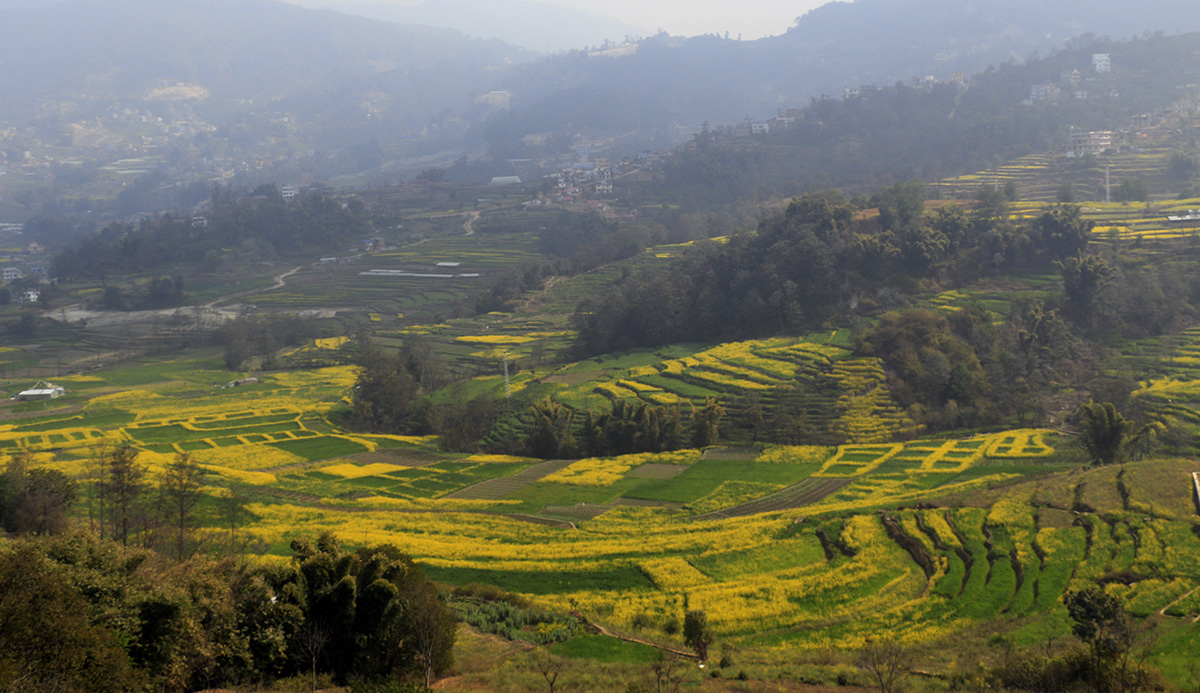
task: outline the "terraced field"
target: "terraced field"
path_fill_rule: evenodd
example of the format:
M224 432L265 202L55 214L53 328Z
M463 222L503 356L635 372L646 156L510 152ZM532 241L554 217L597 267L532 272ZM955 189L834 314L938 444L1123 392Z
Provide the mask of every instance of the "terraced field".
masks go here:
M1138 152L1106 155L1098 165L1085 167L1082 162L1062 159L1052 154L1035 154L1020 157L987 170L946 179L931 187L931 195L939 199L973 200L981 186L987 185L1002 188L1010 182L1016 185L1021 199L1042 205L1056 202L1059 190L1064 185L1072 186L1078 200L1105 200L1105 165L1108 165L1108 183L1114 187L1126 179L1143 179L1155 184L1164 183L1167 159L1173 150L1167 146L1146 146Z
M847 485L850 481L841 479L822 479L811 477L780 491L736 506L699 515L693 519L700 520L719 520L734 517L745 517L763 513L802 508L814 504Z
M452 315L471 292L480 290L503 273L522 264L539 259L530 236L495 234L484 236L441 236L395 250L353 256L305 266L288 278L285 286L255 293L252 300L259 309L346 312L366 319L361 323L373 322L372 331L402 329L410 325L434 322L436 317Z
M634 621L664 623L688 608L703 608L720 637L743 647L855 648L870 634L887 631L912 644L964 637L979 624L1010 631L1014 642L1028 644L1065 631L1061 600L1064 590L1131 574L1137 579L1105 583L1137 614L1153 615L1163 638L1184 638L1200 612L1200 539L1194 530L1187 462L1134 463L1119 469L1081 470L1058 433L1042 430L1015 430L954 439L851 443L827 447L730 448L585 460L544 462L499 456L440 455L421 439L336 433L327 418L353 382L349 367L262 375L259 385L213 388L213 364L194 360L63 379L72 392L52 410L4 424L0 438L12 450L37 441L32 460L86 479L92 472L95 441L136 444L152 478L180 450L202 463L213 499L235 490L248 502L238 530L281 553L291 539L331 529L348 543L393 543L415 556L435 578L450 584L485 582L531 596L550 608L578 611L614 630L631 629ZM608 382L722 383L725 378L765 383L798 371L870 384L877 371L834 346L787 340L733 345L666 359L630 366ZM1154 654L1169 669L1191 650L1165 647ZM696 381L685 381L667 369L696 367ZM222 519L206 515L216 531Z
M1180 217L1200 208L1200 199L1155 199L1149 202L1105 202L1105 165L1079 169L1078 164L1046 154L1024 156L986 171L950 178L930 188L938 199L973 200L980 187L988 185L1000 187L1012 182L1019 190L1020 200L1010 206L1015 220L1032 219L1057 202L1060 187L1070 185L1086 218L1095 222L1094 240L1100 244L1138 243L1200 238L1200 221L1171 221L1169 217ZM1109 183L1113 188L1126 179L1147 181L1155 191L1177 189L1179 184L1166 177L1167 161L1173 150L1169 147L1149 146L1138 152L1106 156L1102 162L1107 166Z
M539 480L570 465L573 461L567 460L554 460L536 464L509 477L489 479L448 494L447 498L470 500L501 500Z
M702 406L708 397L718 398L731 416L737 416L752 396L757 406L770 409L784 395L797 416L808 423L818 440L868 442L919 433L919 428L893 401L879 360L874 358L852 358L839 332L798 339L785 338L732 343L705 349L688 349L687 345L589 360L550 372L530 372L520 379L518 386L552 398L579 411L608 411L616 400L634 400L654 405ZM499 378L481 379L496 388Z

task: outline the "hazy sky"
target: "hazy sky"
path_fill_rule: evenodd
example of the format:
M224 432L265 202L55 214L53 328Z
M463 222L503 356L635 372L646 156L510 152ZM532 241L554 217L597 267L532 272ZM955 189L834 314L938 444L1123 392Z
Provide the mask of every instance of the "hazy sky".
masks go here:
M630 25L652 32L661 28L674 35L690 35L728 32L734 38L740 33L746 40L768 35L782 34L794 22L795 18L810 9L824 4L829 0L608 0L602 3L591 0L535 0L565 6L618 19ZM313 7L336 7L359 4L385 4L408 5L420 4L421 0L285 0L293 3Z
M613 17L651 32L661 28L675 35L690 35L729 32L733 38L740 33L747 39L783 33L799 15L814 7L824 4L827 0L610 0L600 4L593 0L543 0Z

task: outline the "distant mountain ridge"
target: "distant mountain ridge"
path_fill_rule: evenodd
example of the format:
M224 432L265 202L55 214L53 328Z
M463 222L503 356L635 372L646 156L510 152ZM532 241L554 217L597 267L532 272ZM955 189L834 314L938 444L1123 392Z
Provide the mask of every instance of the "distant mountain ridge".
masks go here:
M448 107L462 108L468 102L465 89L475 85L486 92L488 71L531 57L521 50L500 42L472 39L449 29L397 25L328 11L308 10L272 0L98 0L61 3L42 8L0 10L0 92L7 95L1 110L22 103L27 106L48 98L79 95L132 97L164 83L193 82L205 87L215 100L269 101L297 94L361 87L396 88L401 86L423 99L433 112Z
M199 120L219 128L235 123L245 131L238 142L248 147L286 146L288 128L304 131L304 151L362 149L351 157L377 167L403 155L400 143L421 139L421 155L452 151L454 158L489 147L498 160L532 156L526 135L556 133L555 142L569 142L577 133L596 138L630 134L623 147L668 146L688 137L704 121L717 125L764 118L861 85L887 85L931 75L945 82L955 71L968 75L1061 47L1067 39L1087 32L1121 37L1164 29L1173 32L1200 30L1200 4L1192 0L1145 0L1135 6L1097 8L1081 0L1052 3L1035 0L862 0L830 3L807 13L785 34L752 41L727 40L712 34L685 39L660 33L613 52L568 51L543 57L497 40L472 39L458 31L390 22L265 0L0 0L0 122L79 123L113 115L114 107L138 109L151 93L170 93ZM487 17L480 0L447 0L460 14ZM549 6L525 3L539 13ZM491 91L507 93L479 100Z
M841 97L844 89L867 85L889 85L930 75L946 82L955 71L969 74L1061 48L1066 40L1088 33L1122 39L1155 31L1175 33L1200 30L1200 4L1192 0L1149 0L1129 6L1100 8L1080 0L1049 3L1036 0L975 0L969 3L946 0L858 0L854 2L833 2L808 12L786 34L743 42L708 36L680 39L661 34L642 41L632 56L614 60L595 60L581 55L559 56L516 68L505 84L518 96L509 130L535 132L556 121L570 123L579 130L622 131L634 126L666 134L673 124L698 125L701 121L730 124L749 116L766 117L782 109L807 105L811 98Z
M607 17L558 5L520 0L428 0L416 6L400 6L377 3L365 3L337 7L340 11L385 21L450 28L474 37L492 37L532 51L551 52L599 46L606 41L621 41L628 37L640 37L648 35L647 31Z

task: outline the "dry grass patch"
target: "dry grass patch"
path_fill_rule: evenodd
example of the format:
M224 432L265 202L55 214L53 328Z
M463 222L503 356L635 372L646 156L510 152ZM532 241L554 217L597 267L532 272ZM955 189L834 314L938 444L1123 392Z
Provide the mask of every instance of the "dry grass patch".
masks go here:
M667 480L672 479L684 471L688 467L681 465L649 463L628 471L627 478L662 480Z

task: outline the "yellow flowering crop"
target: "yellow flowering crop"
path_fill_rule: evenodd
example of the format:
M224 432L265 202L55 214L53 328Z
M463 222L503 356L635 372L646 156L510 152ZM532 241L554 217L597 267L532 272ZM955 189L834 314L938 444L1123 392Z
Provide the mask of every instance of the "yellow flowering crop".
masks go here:
M547 482L593 486L608 486L624 478L625 474L637 464L635 460L630 460L629 456L616 458L596 458L580 460L541 479Z
M1044 440L1044 436L1053 432L1046 429L1020 429L992 435L992 442L985 453L988 457L997 458L1016 458L1043 457L1051 455L1054 451Z
M681 591L701 585L712 584L712 580L682 558L673 557L661 559L650 559L639 562L640 569L661 589L669 591Z
M755 462L770 463L803 464L813 464L828 460L835 450L834 448L822 446L798 446L776 445L768 448L756 458Z
M455 341L472 344L525 344L536 340L533 338L524 336L508 335L466 335L457 337L456 336Z
M207 465L201 465L202 468L212 471L228 479L241 483L262 486L269 486L275 484L279 480L272 473L238 470L223 467Z
M878 444L876 445L847 445L839 447L837 454L827 460L820 470L812 475L819 477L854 477L861 476L875 470L885 462L900 453L905 447L901 444ZM836 466L851 468L849 472L837 473L831 471ZM853 455L866 457L865 462L849 458Z
M315 340L314 344L316 348L326 350L335 350L341 347L350 341L348 337L343 336L339 337L325 338Z
M234 470L250 471L287 466L305 462L304 458L270 445L241 445L229 447L221 447L195 451L189 454L196 462L212 467L221 467Z
M353 479L371 476L376 476L405 469L403 466L383 463L374 463L360 466L354 464L345 463L322 467L319 471L348 479Z
M465 458L466 461L485 463L513 463L534 462L539 460L531 458L510 455L490 454L474 454Z
M129 405L140 405L151 399L163 399L162 395L146 390L128 390L94 397L84 405L85 409L104 408L130 409Z

